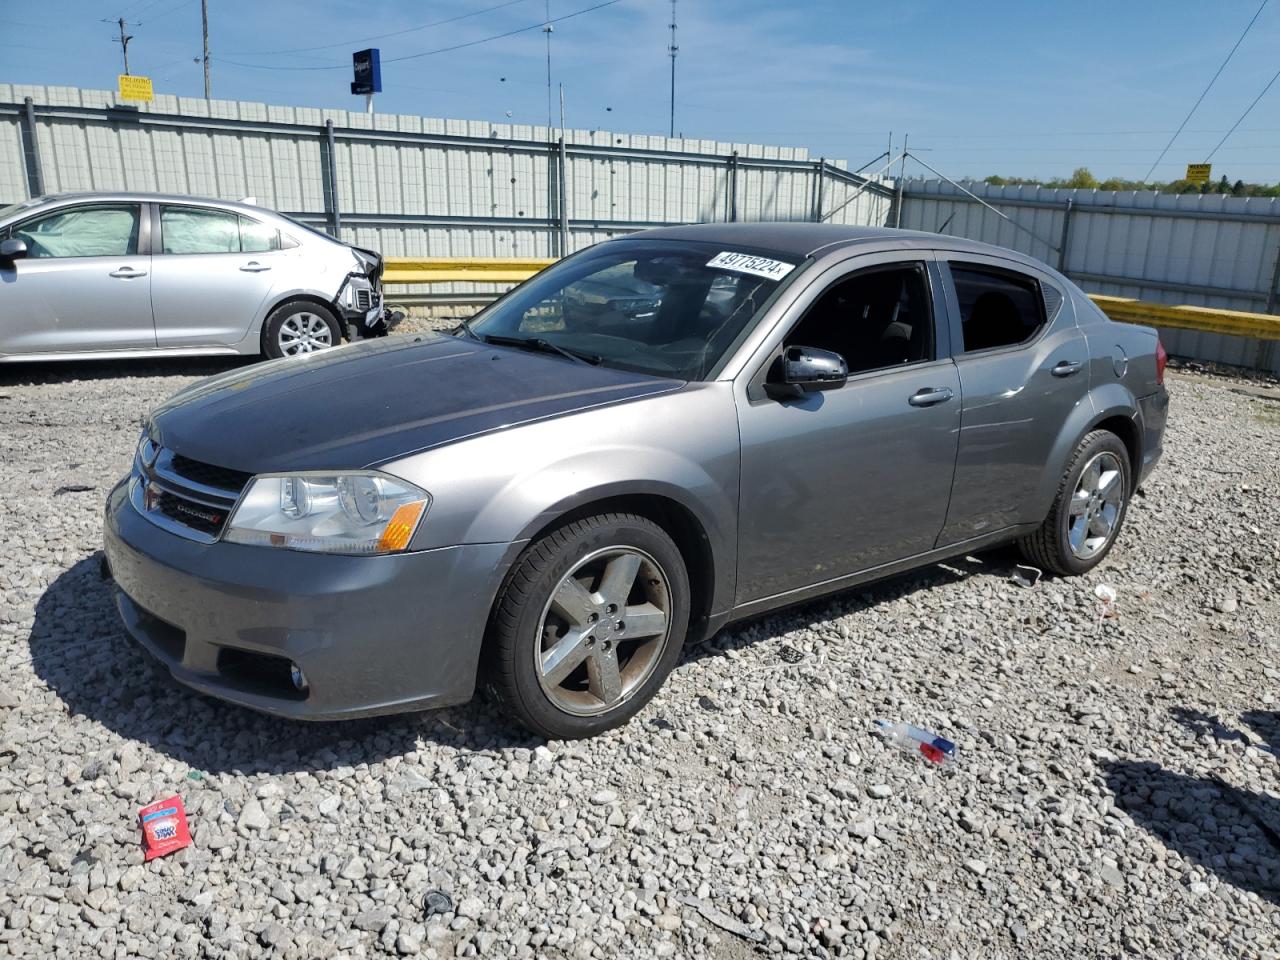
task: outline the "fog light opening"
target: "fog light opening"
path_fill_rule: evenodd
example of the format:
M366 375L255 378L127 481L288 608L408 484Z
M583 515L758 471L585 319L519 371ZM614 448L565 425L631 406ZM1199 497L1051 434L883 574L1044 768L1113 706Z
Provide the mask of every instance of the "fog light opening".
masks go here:
M299 693L307 693L309 685L304 673L296 663L290 662L290 675L293 686Z

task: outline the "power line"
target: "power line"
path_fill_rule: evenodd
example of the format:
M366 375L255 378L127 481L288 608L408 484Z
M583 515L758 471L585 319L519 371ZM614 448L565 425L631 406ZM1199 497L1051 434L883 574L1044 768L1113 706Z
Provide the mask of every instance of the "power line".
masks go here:
M1238 119L1205 158L1205 162L1209 161L1218 150L1232 134L1280 77L1280 71L1277 71Z
M196 0L181 0L183 1L149 18L147 22L151 22L168 16L193 4Z
M406 61L454 51L506 38L534 30L540 30L551 24L562 22L618 3L621 0L606 0L604 2L545 21L486 37L449 46L404 56L381 59L383 64ZM350 63L330 65L300 66L255 64L217 58L213 58L230 65L253 69L287 71L350 70Z
M529 0L507 0L505 2L478 10L412 27L332 44L273 51L232 51L231 56L269 56L311 52L339 48L348 48L354 45L406 34L455 22L506 8Z
M1263 0L1250 21L1215 73L1155 161L1151 166L1143 180L1149 179L1183 129L1234 55L1237 50L1256 22L1269 0Z

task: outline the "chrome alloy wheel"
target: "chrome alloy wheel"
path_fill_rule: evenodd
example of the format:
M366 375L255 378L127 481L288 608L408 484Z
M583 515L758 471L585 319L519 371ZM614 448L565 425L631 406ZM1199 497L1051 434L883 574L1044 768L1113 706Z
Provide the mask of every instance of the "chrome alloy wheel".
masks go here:
M613 546L594 551L576 565L559 583L543 611L535 665L541 689L558 709L577 716L594 716L605 712L628 700L650 678L670 640L671 591L667 575L652 556L633 547Z
M1073 555L1082 560L1090 559L1106 547L1114 535L1123 506L1124 494L1124 478L1122 464L1114 453L1104 451L1093 457L1084 468L1070 502L1068 517L1068 543Z
M333 347L332 332L328 324L318 315L308 312L300 312L291 315L282 322L277 338L277 345L282 355L287 356L309 353Z

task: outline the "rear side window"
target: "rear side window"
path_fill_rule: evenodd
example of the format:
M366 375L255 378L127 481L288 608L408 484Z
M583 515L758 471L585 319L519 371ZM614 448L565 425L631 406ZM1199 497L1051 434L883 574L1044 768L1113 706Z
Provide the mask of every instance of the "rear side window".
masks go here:
M1020 344L1033 338L1045 323L1044 307L1038 283L1030 277L952 264L950 268L958 298L963 332L963 352L972 352Z
M168 254L239 253L240 249L239 219L235 214L214 210L185 207L163 206L161 212L162 252Z
M161 210L162 251L167 254L258 253L280 250L282 246L280 232L273 227L230 212L193 207L163 206Z
M245 253L255 253L279 250L281 246L279 231L272 227L244 217L240 217L241 251Z

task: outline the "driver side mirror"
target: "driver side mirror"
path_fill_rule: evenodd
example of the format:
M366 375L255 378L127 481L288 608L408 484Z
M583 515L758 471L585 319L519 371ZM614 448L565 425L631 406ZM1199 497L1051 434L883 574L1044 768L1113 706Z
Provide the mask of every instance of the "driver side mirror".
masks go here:
M766 393L776 398L800 398L807 392L833 389L844 385L848 377L848 368L845 359L836 352L804 346L788 346L773 365L765 385Z
M26 257L28 253L28 248L26 244L23 240L16 238L10 238L0 241L0 261L12 261Z

